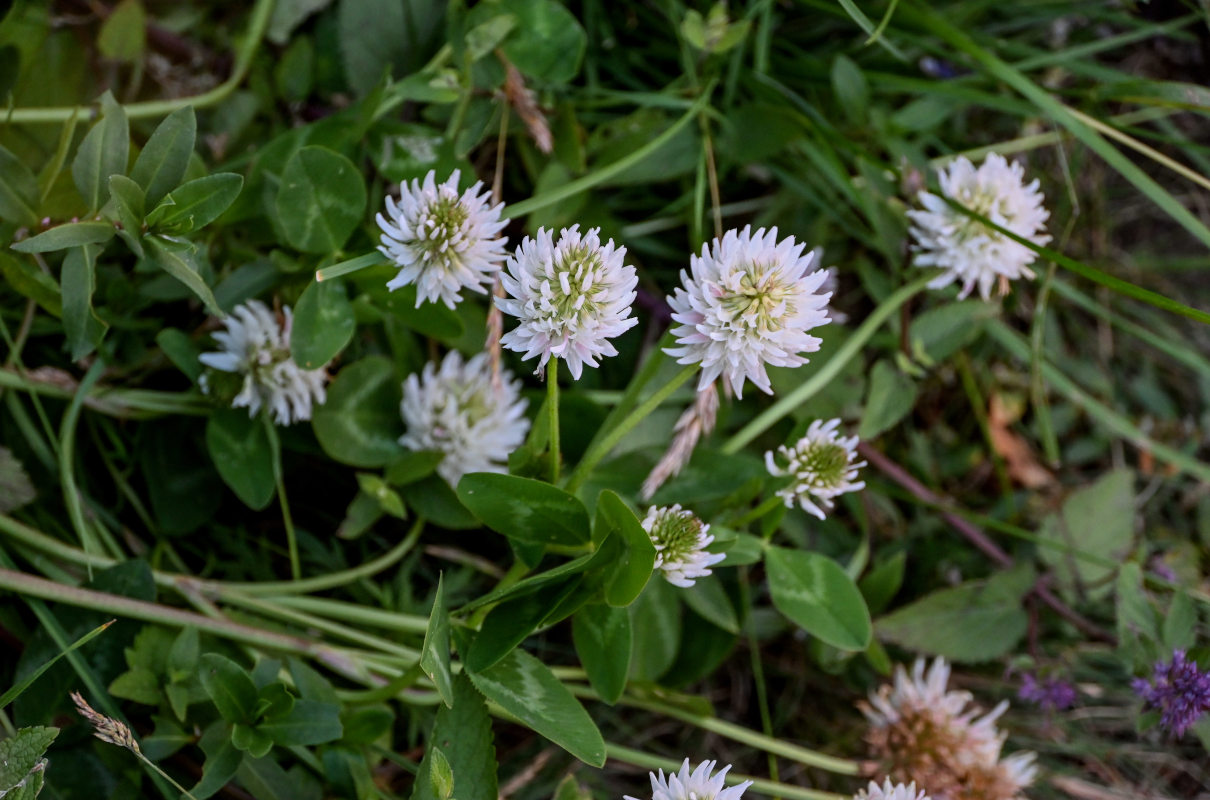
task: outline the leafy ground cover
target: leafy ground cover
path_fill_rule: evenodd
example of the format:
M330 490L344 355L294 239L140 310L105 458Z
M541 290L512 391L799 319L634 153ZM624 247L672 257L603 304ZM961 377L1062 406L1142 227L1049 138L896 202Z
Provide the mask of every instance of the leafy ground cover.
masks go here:
M1203 797L1210 783L1210 653L1205 644L1210 532L1209 390L1210 12L1200 3L754 1L747 3L353 0L258 0L252 3L17 1L0 18L0 298L0 637L0 796L507 799L648 796L648 770L698 769L650 782L654 800L854 797L918 798Z

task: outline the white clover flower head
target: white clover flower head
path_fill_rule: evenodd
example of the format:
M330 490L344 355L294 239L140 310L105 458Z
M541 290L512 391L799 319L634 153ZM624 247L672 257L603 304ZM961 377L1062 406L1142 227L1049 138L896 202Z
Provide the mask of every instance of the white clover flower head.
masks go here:
M530 424L524 413L528 402L520 397L521 383L505 370L499 382L494 384L489 354L481 353L464 362L458 351L449 351L438 368L430 361L420 375L412 374L404 381L401 414L408 431L398 440L405 448L415 451L437 451L445 454L436 471L451 485L456 485L463 475L470 472L504 472L509 455L523 443Z
M702 761L691 773L687 757L677 773L670 773L666 778L663 770L650 774L653 795L651 800L739 800L745 790L752 785L752 781L744 781L728 788L725 784L726 775L732 765L725 766L715 774L711 775L716 765L717 761ZM639 800L630 796L625 796L625 800Z
M1036 776L1035 753L1023 752L1000 758L1006 735L997 729L996 720L1009 708L1006 701L985 714L968 692L948 689L950 666L940 657L927 667L923 658L916 661L910 674L899 664L892 683L883 686L859 707L870 723L866 738L882 767L896 779L911 780L925 787L937 798L974 796L991 800L1022 800L1020 793Z
M521 354L524 360L540 356L537 372L541 372L551 357L563 358L573 377L578 380L584 366L597 367L599 357L618 354L609 341L637 324L630 311L636 295L637 275L635 268L624 263L626 250L610 241L602 245L596 227L581 235L578 224L562 230L556 243L552 231L540 227L535 238L526 237L508 261L501 280L506 296L495 298L500 310L519 319L518 327L503 336L502 345Z
M678 504L666 507L650 507L642 523L656 550L655 568L663 571L666 580L676 586L686 588L693 586L696 579L712 574L709 567L725 559L725 554L712 554L705 549L714 541L713 535L708 535L709 525L704 523L690 511L684 509Z
M857 436L843 437L838 434L840 418L827 421L817 420L811 423L805 435L792 447L780 446L777 453L786 465L779 466L772 451L767 451L765 455L767 470L775 477L791 476L793 480L788 486L778 491L777 495L783 498L787 507L792 507L796 501L803 510L822 520L834 505L834 498L845 493L864 489L864 482L856 480L860 468L867 466L865 461L856 461L858 440Z
M769 395L773 393L765 366L798 367L809 360L800 354L818 351L822 340L806 332L829 322L827 306L830 294L820 291L828 274L814 267L814 253L802 254L806 246L789 237L777 242L777 228L759 229L753 234L749 225L739 232L732 230L703 248L700 256L690 256L690 273L681 272L682 284L668 300L678 326L672 330L679 346L665 350L682 364L702 364L699 391L720 376L741 398L745 379Z
M1029 266L1037 257L1032 250L953 208L941 197L922 190L917 197L923 208L909 211L915 253L914 264L919 267L937 267L943 270L928 286L939 289L957 281L961 283L960 297L965 298L977 285L982 299L989 300L994 283L1035 276ZM1017 162L1010 163L1001 155L992 152L977 169L965 156L956 158L938 172L939 185L944 195L1019 236L1041 247L1052 239L1044 230L1049 215L1036 179L1026 185L1023 167Z
M477 182L460 195L457 189L461 171L455 170L444 183L436 184L434 171L428 172L424 179L401 184L398 204L389 195L386 199L386 215L379 213L376 219L382 233L379 249L400 271L386 286L391 290L415 283L417 290L417 307L424 301L441 301L452 310L459 301L464 287L483 294L492 285L504 259L506 238L496 236L510 221L500 217L503 203L491 207L489 192L480 192L483 183Z
M867 789L861 790L854 796L853 800L931 800L924 791L917 791L915 783L905 784L892 784L891 779L886 779L883 786L871 781Z
M269 408L276 423L282 425L310 419L313 406L326 400L325 383L328 377L325 368L305 370L292 359L290 347L292 316L289 306L283 308L281 321L265 304L255 299L233 308L231 314L222 320L226 330L214 333L214 338L221 347L220 351L200 354L199 361L204 365L223 372L242 373L244 378L241 390L232 401L232 407L248 407L250 416L254 416L263 405ZM209 382L204 374L199 382L204 392L209 392Z

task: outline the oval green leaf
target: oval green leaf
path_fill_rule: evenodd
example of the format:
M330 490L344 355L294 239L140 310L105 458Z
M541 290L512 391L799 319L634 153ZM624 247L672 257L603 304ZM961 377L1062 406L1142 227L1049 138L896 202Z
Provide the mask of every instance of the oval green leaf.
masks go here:
M340 281L311 282L303 293L294 310L290 342L292 357L297 364L307 370L319 369L331 361L351 341L356 325L352 304L348 300L346 289Z
M870 616L864 600L856 584L835 561L819 554L772 547L766 553L766 564L773 603L780 612L805 630L826 643L846 651L862 651L868 646L872 633Z
M367 199L364 181L353 162L336 152L316 145L300 148L287 162L282 174L276 201L276 209L281 228L291 246L304 252L326 254L340 250L364 215Z
M390 361L381 356L369 356L342 369L328 389L326 402L314 411L313 427L320 445L329 456L342 463L358 467L374 468L384 466L400 456L403 451L397 440L403 433L400 412L402 385Z
M503 474L481 472L466 474L458 484L457 495L462 502L484 525L516 541L535 544L581 545L590 540L588 513L582 502L571 494L541 481Z
M606 758L604 742L598 729L582 706L570 692L540 660L522 650L514 650L489 669L480 673L468 672L472 681L482 694L516 719L586 763L598 767L603 766Z
M222 479L245 504L257 511L266 508L274 496L275 488L273 451L261 419L251 418L243 409L225 409L216 412L209 420L206 427L206 442L208 451Z
M629 611L603 604L594 604L583 607L573 618L573 641L578 657L588 676L590 683L603 701L611 705L619 699L625 688L632 648L632 634Z

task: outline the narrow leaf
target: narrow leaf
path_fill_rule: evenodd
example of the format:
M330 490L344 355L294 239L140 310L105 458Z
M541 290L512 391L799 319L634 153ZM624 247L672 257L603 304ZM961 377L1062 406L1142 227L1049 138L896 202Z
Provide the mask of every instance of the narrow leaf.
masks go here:
M130 177L146 191L146 203L153 207L182 181L194 149L196 137L196 116L192 107L188 106L172 113L157 127L136 159Z
M72 174L77 188L91 212L99 210L108 199L108 179L113 174L125 174L129 155L129 129L125 111L108 90L101 98L102 118L95 124L82 141L72 164Z

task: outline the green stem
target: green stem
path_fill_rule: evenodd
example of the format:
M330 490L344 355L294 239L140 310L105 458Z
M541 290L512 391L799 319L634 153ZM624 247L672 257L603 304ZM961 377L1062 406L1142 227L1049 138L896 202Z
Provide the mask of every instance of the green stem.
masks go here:
M297 581L301 579L301 568L296 534L287 497L281 460L281 445L275 425L266 412L261 415L261 420L265 428L271 451L274 482L282 513L283 523L286 533L292 580Z
M731 437L722 447L723 453L735 453L790 413L802 405L831 382L857 354L883 323L889 318L906 302L923 289L934 276L928 275L905 285L893 293L877 307L824 365L811 377L764 411Z
M849 795L840 795L735 773L728 772L726 783L731 786L748 780L752 782L750 793L783 798L789 800L848 800ZM678 772L682 764L676 760L651 755L610 742L606 742L606 751L609 758L651 770L661 769L671 773Z
M547 394L548 432L550 463L550 481L551 485L557 485L559 480L561 451L560 444L559 411L559 399L557 370L558 358L551 358L547 368Z
M572 494L580 487L596 465L617 445L619 441L675 391L698 370L698 364L692 364L685 367L668 382L639 405L605 434L591 444L569 479L566 488Z
M378 251L367 254L332 265L319 270L315 274L315 281L320 282L337 278L370 267L388 263L388 258Z
M427 629L428 621L427 617L365 606L324 597L313 597L305 595L288 595L284 596L268 596L263 599L279 607L291 608L329 618L388 630L400 633L423 634ZM246 592L242 592L243 597L251 596Z
M148 390L120 389L101 387L82 399L83 406L107 415L122 418L138 418L162 414L203 415L209 414L212 407L209 402L196 395ZM66 387L60 384L36 380L10 369L0 369L0 388L11 388L37 395L70 400L78 394L78 387Z
M83 401L104 370L105 364L98 358L90 368L79 385L63 417L60 430L60 479L68 515L85 552L101 553L101 545L96 539L85 518L79 490L75 480L74 467L75 435L76 424L79 418Z
M761 518L775 509L780 505L784 504L783 498L774 495L764 500L760 505L727 524L737 528L750 523Z
M654 700L624 695L617 704L642 709L674 718L698 728L805 765L842 775L860 775L860 766L858 762L825 754L781 740L711 716L705 716ZM592 687L572 684L566 687L575 695L586 698L599 699Z
M648 158L674 138L680 130L696 118L708 105L716 81L711 81L703 89L695 103L667 129L640 148L625 156L578 179L558 187L548 192L508 206L503 211L503 215L515 219L555 204L582 193Z
M275 595L296 595L327 590L347 585L383 571L400 560L413 549L424 527L424 519L417 520L406 537L384 554L354 568L295 581L230 582L203 580L187 575L155 571L151 572L157 585L179 591L184 587L190 587L203 594L220 598L228 591L235 591L248 596ZM74 564L89 567L109 568L117 564L118 560L108 556L88 553L34 529L8 516L0 515L0 532L34 549Z
M124 109L129 119L151 118L165 116L181 108L189 106L199 109L214 105L226 99L245 77L250 66L254 55L264 36L275 4L273 0L257 0L251 14L248 30L238 51L230 77L223 83L207 92L190 97L168 100L142 102L125 105ZM59 123L68 122L77 111L77 107L16 108L2 115L5 122L18 124Z

